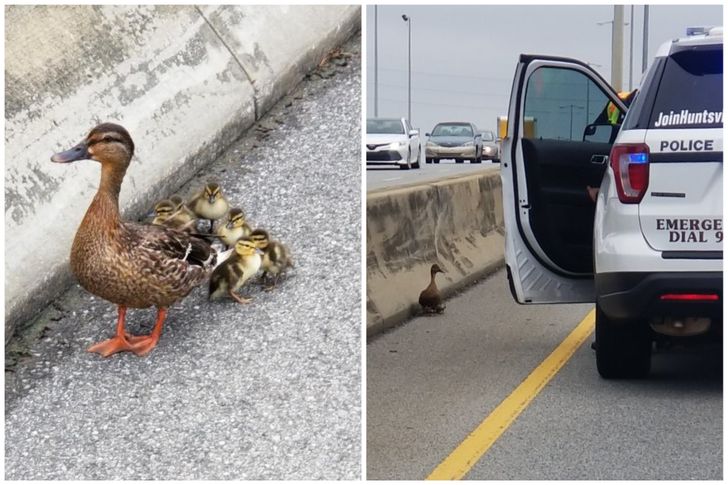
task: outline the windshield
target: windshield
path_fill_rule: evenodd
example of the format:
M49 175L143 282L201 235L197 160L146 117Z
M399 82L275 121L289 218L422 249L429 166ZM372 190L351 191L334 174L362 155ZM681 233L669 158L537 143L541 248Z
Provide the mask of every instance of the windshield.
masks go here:
M437 124L432 133L432 136L448 136L469 137L473 137L473 132L471 126L468 124Z
M367 128L366 132L370 134L404 134L404 129L401 121L397 119L367 119Z
M482 135L482 140L486 142L490 142L495 141L495 140L494 136L492 132L484 132Z

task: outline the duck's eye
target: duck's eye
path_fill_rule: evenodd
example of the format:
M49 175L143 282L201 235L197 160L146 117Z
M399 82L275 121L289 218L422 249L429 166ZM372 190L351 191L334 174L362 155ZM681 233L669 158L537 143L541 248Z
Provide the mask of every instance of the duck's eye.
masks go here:
M102 142L109 143L111 143L117 141L117 140L112 137L108 136L107 136L102 139Z

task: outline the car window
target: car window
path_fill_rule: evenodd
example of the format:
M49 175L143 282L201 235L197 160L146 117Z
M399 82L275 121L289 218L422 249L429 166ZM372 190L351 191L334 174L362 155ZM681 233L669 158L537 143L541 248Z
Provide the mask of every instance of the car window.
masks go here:
M711 128L722 127L723 103L723 60L722 49L713 46L707 50L694 48L679 51L668 57L651 113L649 127L661 129L686 128Z
M581 72L569 68L542 67L535 70L530 76L527 84L524 108L524 116L527 123L523 136L527 138L560 140L608 142L612 133L611 129L599 130L587 129L587 125L609 125L608 112L610 101L606 94L591 79ZM595 136L605 139L594 139Z
M494 136L492 132L484 132L482 135L483 142L484 141L494 141Z
M372 134L404 134L404 129L401 120L391 119L392 120L384 119L367 119L367 133Z

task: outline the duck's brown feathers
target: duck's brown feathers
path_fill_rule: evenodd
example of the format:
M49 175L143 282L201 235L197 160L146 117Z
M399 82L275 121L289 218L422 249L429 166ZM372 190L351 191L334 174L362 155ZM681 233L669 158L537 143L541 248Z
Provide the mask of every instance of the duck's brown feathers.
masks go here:
M121 221L118 211L118 189L123 172L115 184L107 185L108 179L117 174L103 174L108 170L105 165L102 169L102 183L76 234L71 251L71 268L82 286L90 292L119 305L136 308L143 308L152 306L167 307L185 296L196 286L203 282L215 264L215 253L207 242L187 233L163 226L139 224Z
M445 306L442 300L441 294L436 284L435 279L436 272L433 270L431 273L431 277L429 285L422 291L419 297L419 302L425 312L434 313L434 312L441 313L445 310Z

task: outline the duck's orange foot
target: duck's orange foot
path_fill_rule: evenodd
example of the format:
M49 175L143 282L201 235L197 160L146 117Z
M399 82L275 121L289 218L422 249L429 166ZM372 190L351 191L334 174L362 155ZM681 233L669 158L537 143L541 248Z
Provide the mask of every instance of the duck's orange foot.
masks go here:
M158 335L151 334L147 336L139 336L135 337L135 342L131 344L131 350L138 356L143 356L149 353L157 344L159 339Z
M117 336L93 345L87 349L88 352L97 353L104 357L108 357L116 353L126 351L133 351L134 349L133 344L124 336Z

